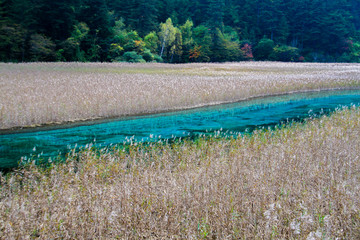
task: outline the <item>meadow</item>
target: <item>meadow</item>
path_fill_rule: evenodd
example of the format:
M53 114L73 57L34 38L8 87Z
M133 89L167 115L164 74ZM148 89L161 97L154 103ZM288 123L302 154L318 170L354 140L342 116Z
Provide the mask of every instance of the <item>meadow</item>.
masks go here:
M124 148L121 144L99 149L90 145L81 151L70 153L65 162L54 163L45 168L30 164L17 169L7 174L0 173L0 239L261 239L360 239L360 107L341 108L331 115L308 119L304 122L279 126L274 129L262 129L238 137L205 136L195 140L181 140L173 142L133 143ZM42 63L20 64L0 64L1 129L78 120L150 113L239 100L259 96L304 91L338 88L358 88L360 84L360 64L324 64L247 62L243 63L171 65L159 64Z
M360 87L360 64L350 64L291 63L261 62L242 62L240 63L208 64L181 64L177 65L157 64L99 63L30 63L22 64L0 63L0 129L7 129L11 128L91 119L108 118L131 115L135 115L189 108L220 103L237 101L253 97L299 91L339 88Z
M0 206L0 238L5 239L206 239L360 239L360 108L341 109L333 115L271 130L260 130L251 135L240 136L236 139L226 139L218 137L202 138L196 141L182 141L172 144L154 143L150 145L134 144L125 152L115 147L111 149L95 149L90 146L82 152L70 154L65 164L54 164L46 169L31 165L1 177Z

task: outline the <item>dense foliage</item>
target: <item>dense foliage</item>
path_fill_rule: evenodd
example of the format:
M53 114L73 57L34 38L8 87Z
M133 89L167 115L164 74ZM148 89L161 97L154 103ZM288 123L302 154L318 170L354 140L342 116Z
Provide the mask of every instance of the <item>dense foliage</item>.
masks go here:
M252 60L299 61L344 62L360 62L360 0L208 0L66 0L60 1L38 0L0 0L0 61L122 61L137 62L154 61L177 62L214 62Z

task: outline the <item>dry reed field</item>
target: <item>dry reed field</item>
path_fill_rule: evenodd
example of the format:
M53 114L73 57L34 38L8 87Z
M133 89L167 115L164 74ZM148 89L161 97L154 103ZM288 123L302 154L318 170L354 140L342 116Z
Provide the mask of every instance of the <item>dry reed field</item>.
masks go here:
M337 88L360 87L360 64L285 63L263 62L242 62L240 63L208 64L181 64L177 65L157 64L99 63L34 63L18 64L0 63L0 129L88 119L116 117L121 116L151 113L241 100L251 97L297 91Z
M240 136L236 139L226 139L217 137L203 138L196 141L181 141L177 143L144 145L132 144L125 153L120 149L95 150L90 147L82 152L72 154L65 164L57 164L45 169L31 165L1 177L0 206L0 239L218 239L360 239L360 108L341 109L332 115L308 120L306 124L299 123L273 130L260 130L251 135Z

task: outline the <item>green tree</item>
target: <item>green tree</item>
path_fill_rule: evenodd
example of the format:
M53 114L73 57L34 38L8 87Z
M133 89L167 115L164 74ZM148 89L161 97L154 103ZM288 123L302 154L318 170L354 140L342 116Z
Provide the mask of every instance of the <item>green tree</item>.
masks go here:
M34 7L32 12L34 20L35 32L40 32L51 38L59 41L63 41L67 39L70 35L73 29L73 25L76 24L74 9L74 1L72 0L52 1L54 0L42 0L37 2Z
M8 17L6 15L7 13L5 7L5 2L4 0L0 0L0 26L8 21Z
M128 62L141 63L145 62L145 61L142 56L138 54L134 51L130 51L132 52L125 52L123 56L122 57L124 60Z
M191 20L187 20L181 27L180 25L180 29L182 37L182 41L183 45L182 47L183 53L182 62L188 62L190 59L190 50L193 49L194 45L193 32L193 23Z
M357 41L353 39L348 39L347 42L348 46L347 51L340 56L339 59L342 62L355 62L360 63L360 41Z
M360 63L360 41L355 41L357 42L353 42L350 49L351 52L350 53L351 61L354 62Z
M158 45L159 39L156 33L157 32L153 32L155 31L151 32L144 37L145 47L151 51L153 53L159 52L158 51Z
M130 61L137 61L137 57L132 58L134 52L139 56L143 55L147 48L147 46L153 47L157 47L153 45L149 46L152 44L157 44L156 42L157 37L155 33L149 35L145 41L138 35L137 31L131 30L129 31L125 29L125 24L123 23L123 19L121 19L117 21L116 20L115 25L112 29L113 37L111 41L109 53L108 54L108 58L112 61L135 59ZM120 58L125 51L128 57L124 57ZM154 43L150 41L155 41Z
M30 40L30 49L31 59L34 61L54 61L56 58L55 45L50 38L40 34L32 34Z
M256 60L269 60L269 56L273 53L275 45L273 40L266 38L262 38L264 39L261 39L254 49L254 56Z
M212 40L211 36L207 27L203 25L201 25L193 29L194 43L194 48L191 50L195 50L199 52L197 57L196 60L200 62L208 62L210 61L211 51Z
M120 46L120 44L115 43L111 43L109 50L108 60L109 58L111 62L112 61L113 61L119 57L124 53L124 48Z
M217 62L221 62L226 61L227 55L227 43L223 35L220 30L218 27L212 35L211 55L211 61Z
M0 54L3 61L20 61L32 60L30 54L30 35L39 34L55 43L58 59L73 61L79 59L90 61L108 61L125 53L134 51L141 55L145 53L146 48L153 52L158 51L168 61L185 62L190 61L190 56L197 56L196 61L226 61L230 59L237 59L237 48L246 46L239 43L246 39L255 44L266 36L276 44L287 45L298 48L307 60L323 61L349 59L350 53L347 48L346 39L355 38L360 29L360 0L354 0L200 0L67 0L61 1L39 0L0 0L0 48ZM75 25L80 22L85 22L90 31L82 40L76 55L76 43L71 40ZM118 19L123 19L121 33L114 33L114 26ZM150 40L148 33L159 31L158 49L154 39ZM251 44L246 47L249 56L250 54ZM200 34L206 39L199 39ZM176 32L176 26L181 32ZM181 39L183 45L178 44ZM172 20L170 25L168 19ZM71 56L72 48L74 52Z
M86 23L82 22L80 22L73 26L73 31L68 39L61 44L61 46L63 50L63 55L67 60L72 61L79 61L83 62L87 60L85 52L81 47L81 46L83 42L87 37L90 30Z
M21 25L22 28L26 29L27 32L32 33L39 32L38 26L39 24L39 19L36 17L40 14L42 5L43 5L42 1L40 1L35 3L31 0L13 0L7 5L8 11L8 15L11 20L11 22Z
M180 62L182 57L183 51L182 47L183 45L182 36L181 31L177 28L175 28L175 39L171 48L171 58L170 62Z
M299 53L299 49L294 47L283 45L282 46L278 46L274 47L273 52L270 54L269 59L274 61L293 62L299 61L299 57L300 57Z
M154 61L155 57L154 59L154 56L149 49L145 49L145 50L142 56L143 58L146 62L150 62Z
M138 52L143 51L141 44L136 44L136 41L140 41L141 39L136 31L129 31L125 29L125 25L123 21L125 20L121 19L117 21L116 21L114 26L112 29L112 33L113 35L110 46L109 55L110 60L115 59L119 57L125 52L129 52L134 51Z
M148 33L155 30L158 24L157 20L158 4L159 6L158 0L139 0L138 7L139 11L138 9L139 15L135 17L139 18L138 19L138 23L136 28L138 32L141 36L145 36Z
M25 61L25 41L27 33L25 29L21 25L8 22L3 22L0 26L0 61Z
M235 42L239 42L239 37L237 31L233 28L229 26L225 26L224 28L224 32L223 34L226 40Z
M160 26L161 31L159 33L161 44L161 45L160 57L163 57L164 52L165 48L171 49L169 48L171 48L176 37L176 28L173 26L171 18L168 18L165 23L161 23Z
M162 1L156 0L116 0L112 1L109 1L109 7L115 11L114 15L116 19L123 18L128 30L136 30L142 37L146 35L150 32L156 30L159 23L158 20L160 6Z
M138 54L142 54L145 49L145 44L141 37L139 37L138 33L135 31L128 31L126 35L124 49L126 51L134 51L138 53Z
M290 33L289 30L289 26L287 21L286 16L283 15L280 20L279 27L278 25L277 32L277 42L284 44L288 43L287 42L288 37Z
M89 32L81 48L88 54L89 60L96 61L103 61L107 59L108 54L107 54L110 41L112 36L110 20L111 16L107 6L107 1L103 0L84 0L83 4L80 10L80 15L79 20L86 23L89 28Z
M226 54L224 61L236 61L243 60L244 58L244 53L240 48L240 47L239 43L227 40L225 40Z
M214 34L216 34L218 28L222 33L224 25L223 20L224 14L223 10L225 5L224 0L208 0L208 10L207 8L208 14L207 12L208 18L208 26L210 26L213 33Z

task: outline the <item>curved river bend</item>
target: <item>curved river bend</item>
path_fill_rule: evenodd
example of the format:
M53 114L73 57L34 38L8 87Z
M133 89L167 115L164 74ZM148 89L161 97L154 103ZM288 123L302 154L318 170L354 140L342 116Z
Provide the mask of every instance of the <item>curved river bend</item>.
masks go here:
M16 167L21 157L28 158L32 156L46 159L60 155L64 155L76 146L80 147L90 143L100 147L125 142L131 138L137 141L156 141L160 139L166 139L191 136L202 134L209 134L222 129L222 132L235 133L250 131L256 128L274 126L283 122L295 120L301 120L312 115L326 114L341 106L360 105L360 90L342 90L340 91L329 91L294 94L256 99L235 103L214 106L182 111L137 117L129 117L95 123L94 122L81 126L65 126L55 129L44 129L21 130L12 133L0 135L0 169Z

